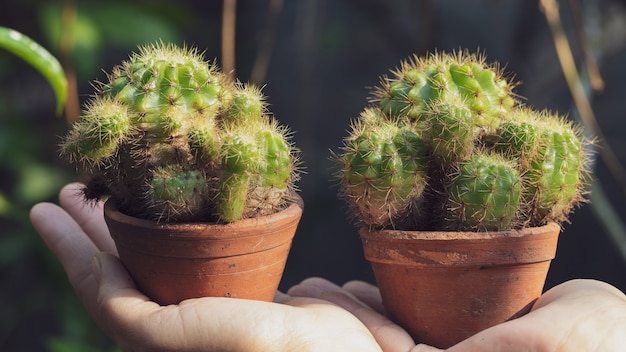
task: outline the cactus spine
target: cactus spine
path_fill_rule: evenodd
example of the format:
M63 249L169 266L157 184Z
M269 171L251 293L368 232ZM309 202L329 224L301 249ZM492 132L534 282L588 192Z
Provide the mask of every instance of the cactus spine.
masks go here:
M113 68L107 82L101 83L96 94L86 105L80 119L72 128L62 142L62 153L71 161L86 169L91 176L84 192L87 198L96 199L108 195L115 199L122 210L130 215L163 221L214 221L231 222L243 218L269 214L280 210L289 200L297 177L297 152L289 140L289 132L268 114L264 95L254 86L232 82L212 63L206 62L196 50L158 43L143 47L128 60Z
M482 56L463 51L454 53L435 53L423 58L414 57L404 62L389 76L384 76L372 95L371 102L356 121L345 140L341 153L335 156L339 169L340 193L361 222L370 227L430 230L495 231L565 221L574 207L584 200L584 188L588 174L585 141L574 126L556 114L520 106L513 93L514 84L505 77L496 64L487 64ZM389 150L399 132L421 143L419 147ZM410 145L405 141L399 145Z

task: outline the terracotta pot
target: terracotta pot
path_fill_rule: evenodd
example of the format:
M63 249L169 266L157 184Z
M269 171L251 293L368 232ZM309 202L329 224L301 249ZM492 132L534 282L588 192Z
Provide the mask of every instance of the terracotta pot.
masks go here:
M161 305L176 304L185 299L201 297L229 297L269 301L273 299L281 279L294 234L302 214L303 204L301 197L297 196L297 200L286 209L273 215L242 220L228 224L197 223L162 223L131 217L119 212L111 200L105 203L105 219L115 243L121 260L142 292Z
M442 348L447 348L487 328L527 313L536 299L541 295L551 260L555 257L560 226L552 223L545 226L520 230L481 233L469 232L428 232L361 229L360 233L366 258L370 261L382 295L383 303L390 318L408 331L416 341Z

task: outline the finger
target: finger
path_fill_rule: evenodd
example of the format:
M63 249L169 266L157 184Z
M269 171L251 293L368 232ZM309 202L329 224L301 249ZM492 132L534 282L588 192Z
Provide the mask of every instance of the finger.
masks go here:
M91 267L98 285L96 299L97 313L94 317L103 329L120 344L127 346L133 345L138 342L133 340L139 338L138 327L140 326L135 319L140 316L150 314L160 307L139 291L118 257L104 252L99 252L92 258Z
M558 300L568 297L570 299L581 296L598 293L606 293L614 296L619 299L626 301L626 298L625 294L615 287L607 283L601 281L588 279L577 279L575 280L571 280L558 285L545 292L535 303L532 308L533 311L548 305Z
M70 214L98 248L103 251L117 253L116 248L107 228L103 215L103 202L86 203L81 193L84 185L77 183L66 185L61 191L59 197L61 206Z
M377 312L384 315L385 314L385 309L382 303L382 299L378 287L362 281L358 281L350 281L344 284L342 288L350 293Z
M415 347L414 341L406 331L386 317L376 312L345 290L331 282L327 280L319 278L309 278L289 290L288 294L294 296L305 296L324 300L336 304L349 312L359 319L368 329L375 338L384 351L392 351L405 352L410 350Z
M69 214L59 207L50 203L41 203L36 205L31 209L30 218L34 227L49 248L58 259L66 272L69 281L77 294L90 313L94 313L96 309L97 284L91 270L91 259L99 250Z

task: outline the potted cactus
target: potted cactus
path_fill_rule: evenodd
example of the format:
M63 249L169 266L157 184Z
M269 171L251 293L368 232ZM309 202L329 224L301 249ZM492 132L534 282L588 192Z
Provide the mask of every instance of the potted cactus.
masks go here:
M143 47L107 74L107 81L95 83L96 92L85 105L83 113L62 141L61 154L84 171L87 179L82 193L87 200L99 200L106 196L105 218L121 259L140 289L159 304L170 304L192 297L219 296L272 300L282 274L293 236L302 213L303 202L294 190L294 184L298 178L298 154L289 139L288 129L271 117L261 90L251 85L234 82L213 63L208 62L193 48L183 48L161 42Z
M513 93L514 83L507 79L496 64L487 64L483 56L463 51L454 53L434 53L422 58L414 57L404 62L373 91L370 103L353 123L341 149L334 157L339 169L340 195L347 203L358 224L366 258L370 261L387 311L391 318L406 328L417 341L446 348L488 327L524 314L541 294L551 259L555 256L560 225L574 208L584 200L584 187L587 178L585 140L571 123L551 112L534 110L520 104Z

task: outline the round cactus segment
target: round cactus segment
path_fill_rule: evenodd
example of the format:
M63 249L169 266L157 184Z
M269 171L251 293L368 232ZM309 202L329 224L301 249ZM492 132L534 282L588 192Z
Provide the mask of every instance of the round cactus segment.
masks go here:
M383 79L382 87L375 92L374 100L378 101L380 107L386 114L400 119L405 117L414 121L421 121L429 110L429 106L439 100L444 101L461 99L474 115L474 125L479 129L491 132L498 127L500 122L516 103L511 94L512 85L502 76L496 67L487 65L482 58L463 52L454 54L436 53L425 59L415 57L402 63L400 69L396 70L392 77Z
M379 100L379 106L384 113L397 119L405 117L415 121L420 121L423 114L427 109L427 104L432 100L437 98L439 94L439 89L432 89L444 86L438 81L439 73L437 69L431 65L424 67L421 66L421 61L404 61L399 70L395 71L392 78L383 77L382 87L375 92L375 100Z
M426 184L427 158L428 150L422 139L407 127L399 127L393 123L381 123L374 125L370 124L355 126L351 135L345 142L343 155L339 157L342 169L340 170L343 186L342 194L349 199L356 213L367 225L380 227L393 224L394 226L410 219L413 214L410 213L421 198Z
M239 124L252 123L261 118L264 114L266 107L265 99L259 88L245 84L239 84L235 86L235 90L229 105L223 117L225 123L235 123Z
M455 84L458 88L461 95L468 103L469 107L476 115L476 126L481 127L488 131L493 131L498 127L500 122L512 108L515 102L510 93L511 89L505 79L499 77L495 69L486 67L481 62L469 62L462 65L451 65L450 69L450 73Z
M563 221L577 203L583 199L580 190L585 178L583 164L585 160L583 146L578 134L570 124L553 115L545 113L546 117L540 125L535 150L529 157L529 170L524 176L526 187L525 197L531 202L533 214L533 220L540 223L547 221Z
M286 129L278 127L276 122L265 118L252 125L237 126L231 130L226 130L224 135L221 149L222 161L223 166L219 174L218 187L218 196L216 200L216 216L222 220L228 222L235 218L245 218L269 214L284 206L289 198L294 180L296 160L293 149L286 139Z
M258 149L254 143L254 139L248 136L234 135L226 136L221 148L222 155L222 169L220 170L217 197L214 201L216 214L220 221L229 222L242 218L252 175L258 172L260 160L260 154Z
M106 96L115 97L126 104L136 113L137 123L147 132L157 137L167 138L171 132L171 123L167 120L173 115L177 115L183 120L198 114L205 116L214 116L227 96L225 87L224 76L217 68L210 64L205 62L199 54L193 50L182 49L171 45L160 44L144 47L128 61L114 68L109 83L103 86L102 94ZM163 114L164 109L171 110L168 114Z
M534 111L528 108L524 108L511 115L509 120L502 124L498 132L495 149L508 157L519 161L521 168L525 170L523 175L524 187L524 199L528 204L530 222L535 225L539 225L549 221L562 222L577 203L582 200L581 190L585 177L585 159L583 142L578 133L571 124L555 114L545 111Z
M422 97L421 92L430 93L429 85L425 84L425 79L421 79L416 83L400 80L390 81L384 91L385 95L379 97L380 101L380 108L386 113L395 117L406 116L414 120L418 120L424 111L423 106L423 102L428 100L428 97Z
M205 125L200 124L196 127L193 127L189 129L187 137L191 153L195 156L196 162L202 165L208 166L212 164L219 163L220 149L220 138L218 130L213 121L209 121Z
M537 214L539 218L549 217L555 219L559 219L568 214L572 207L571 200L578 200L577 187L581 181L579 173L580 166L579 161L580 146L575 139L570 136L557 133L553 133L544 136L544 141L549 141L536 155L543 155L543 160L539 158L533 160L526 176L529 191L528 198L532 195Z
M462 104L460 99L452 102L440 101L434 104L431 109L432 113L430 118L431 128L429 133L431 141L432 153L440 162L446 168L461 160L468 158L474 149L474 145L476 139L472 113L470 109Z
M244 217L249 217L268 214L274 209L280 207L285 204L289 197L291 190L292 178L296 167L292 147L284 138L285 130L273 128L271 128L272 124L269 124L267 130L262 130L256 133L257 144L260 148L260 152L261 158L258 173L255 181L251 183L248 199L244 212Z
M289 180L293 167L291 160L291 148L280 132L271 129L259 133L260 144L264 145L265 153L265 161L263 165L262 175L260 179L260 184L265 187L269 187L281 190L288 189Z
M203 174L200 170L191 170L185 171L180 165L173 165L160 168L155 170L150 187L150 199L152 202L152 208L157 218L169 219L167 221L182 221L194 218L206 208L206 203L208 196L208 192L207 181Z
M131 117L127 107L114 100L104 98L94 100L88 105L83 114L84 117L74 126L74 128L64 141L62 145L62 151L69 156L71 160L96 163L115 154L116 150L123 141L128 138L132 130Z
M455 230L469 230L496 231L507 229L511 223L516 217L521 195L521 182L514 164L497 155L475 154L468 160L461 163L458 172L449 188L449 200L448 211L450 219L449 226L453 226Z
M529 108L520 108L510 114L507 120L502 123L497 132L497 137L494 145L494 149L511 159L518 160L523 167L527 167L532 157L538 141L541 122L541 116Z

